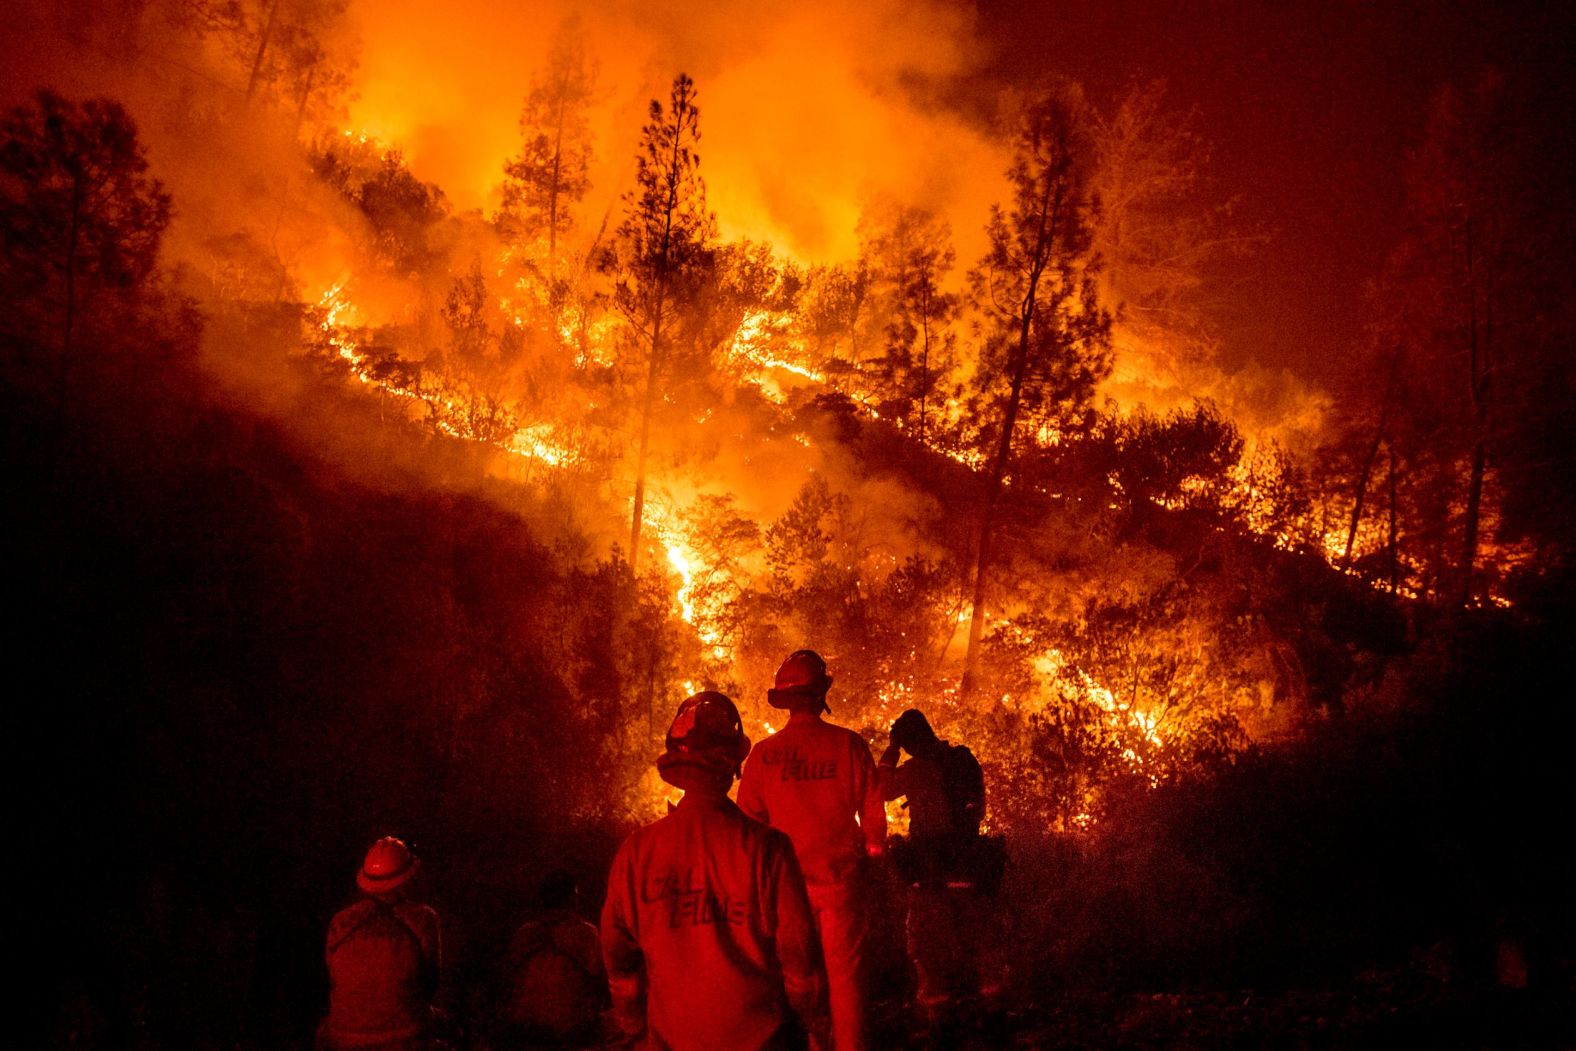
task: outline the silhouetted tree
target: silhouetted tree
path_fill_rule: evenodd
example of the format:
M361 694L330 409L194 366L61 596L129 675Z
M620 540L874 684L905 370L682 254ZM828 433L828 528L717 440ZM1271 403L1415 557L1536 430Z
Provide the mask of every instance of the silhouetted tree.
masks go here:
M799 327L814 353L821 358L835 385L844 388L849 375L857 373L861 351L860 338L865 303L870 287L870 274L861 260L851 264L811 266L805 277L805 285L798 303ZM839 348L846 343L846 355Z
M171 200L158 180L147 175L148 165L133 122L119 104L106 98L75 102L42 90L32 104L13 109L0 128L0 214L6 249L0 270L15 302L27 305L8 320L24 339L47 348L46 332L53 330L57 365L57 397L64 403L83 316L108 293L125 299L147 283L155 271L161 237L171 218Z
M344 84L349 61L333 55L329 40L348 6L346 0L181 0L176 9L178 19L198 32L212 38L246 76L245 99L249 104L264 88L279 87L284 97L296 101L298 123L313 92Z
M475 367L486 353L492 340L487 317L489 302L485 277L479 260L474 260L470 269L452 283L441 312L444 321L450 332L452 351L459 360Z
M994 205L988 229L990 250L969 277L973 303L981 319L982 345L975 378L975 400L979 416L990 421L979 437L991 449L974 561L973 601L963 682L965 693L972 688L985 612L986 588L997 510L1022 425L1028 424L1029 441L1052 440L1088 425L1095 386L1110 370L1111 315L1097 302L1095 279L1099 261L1091 251L1097 204L1089 189L1091 158L1079 95L1065 89L1054 91L1025 108L1009 176L1014 196L1009 210Z
M574 22L561 24L549 52L547 68L534 80L520 117L522 152L506 162L499 227L511 241L546 237L548 274L556 275L559 239L572 223L570 210L589 190L592 147L588 113L595 81L595 68L586 58L582 37Z
M1387 485L1392 505L1383 528L1392 577L1415 573L1417 586L1457 608L1479 602L1514 558L1514 545L1554 545L1545 550L1546 564L1560 561L1569 535L1559 508L1572 507L1573 458L1569 450L1571 295L1571 208L1567 199L1538 192L1570 171L1569 148L1549 106L1533 100L1527 82L1514 89L1499 74L1489 73L1469 91L1441 90L1434 103L1424 138L1410 162L1408 224L1377 288L1378 321L1368 409L1349 425L1366 436L1351 468L1356 478L1348 535L1356 536L1367 482L1382 456L1393 469Z
M632 568L638 566L652 418L662 387L674 320L681 300L707 266L710 243L715 235L715 219L706 207L704 184L699 174L699 119L694 82L682 73L673 82L669 105L652 100L637 159L637 191L628 197L628 211L619 231L621 273L615 294L617 307L634 329L636 344L645 356L646 374L640 404L640 420L629 556Z
M402 277L422 273L432 266L443 253L437 235L441 223L449 215L449 205L441 189L414 176L398 149L386 149L374 140L364 137L329 133L321 137L311 151L311 163L316 174L362 211L370 228L370 252Z
M878 366L877 403L881 415L909 428L921 442L927 441L929 418L941 380L955 365L956 334L949 327L956 314L957 297L941 287L956 260L946 223L927 210L899 205L867 212L860 224L861 258L883 321L884 353Z
M1211 510L1218 509L1229 482L1229 472L1239 458L1243 445L1235 427L1212 406L1204 404L1158 417L1140 410L1121 423L1113 472L1136 521L1144 521L1153 507L1195 506Z

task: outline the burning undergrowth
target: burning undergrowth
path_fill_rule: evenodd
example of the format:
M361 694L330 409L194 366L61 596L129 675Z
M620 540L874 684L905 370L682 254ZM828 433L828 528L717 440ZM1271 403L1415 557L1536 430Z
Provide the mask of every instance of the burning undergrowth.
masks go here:
M1135 374L1162 391L1207 354L1210 333L1189 295L1209 277L1207 257L1179 266L1166 250L1219 221L1197 201L1201 164L1188 131L1168 131L1162 94L1148 88L1103 113L1062 85L1019 145L1014 178L1060 180L1069 202L1040 262L1019 260L1029 197L991 219L992 255L960 264L946 216L891 197L866 204L848 262L802 262L761 243L723 239L708 204L696 86L684 77L647 114L635 185L596 213L605 144L591 140L599 68L575 26L564 26L533 79L521 118L521 151L500 168L497 212L460 211L443 188L418 176L397 144L294 114L298 138L284 135L279 113L261 107L251 140L226 131L221 152L256 178L181 161L174 171L195 205L175 229L186 284L210 314L206 358L224 381L355 475L363 462L398 461L397 484L476 492L527 521L539 542L567 553L566 573L627 561L647 619L662 619L668 652L618 704L651 714L703 684L741 695L756 734L769 724L758 688L781 651L812 643L838 667L842 714L877 736L904 706L930 707L943 732L974 733L1003 786L999 826L1087 828L1105 814L1104 786L1135 778L1154 786L1283 735L1378 672L1285 615L1289 579L1305 586L1328 561L1353 572L1353 587L1414 596L1433 585L1412 565L1377 580L1340 552L1341 498L1315 492L1265 432L1247 437L1209 401L1154 412L1102 398L1118 346L1125 379L1105 390L1131 398ZM208 124L169 120L165 150L185 158ZM1010 271L1017 264L1046 268L1041 306ZM628 780L639 780L648 749L619 734ZM353 414L313 410L333 387L364 408ZM638 812L661 801L650 777L623 804ZM1028 295L1021 346L1001 311ZM1331 603L1386 604L1330 580ZM1370 518L1363 536L1369 550L1384 543Z
M519 887L545 842L599 865L598 838L660 811L667 791L649 767L671 708L685 693L715 687L738 697L752 738L775 727L762 690L784 652L813 645L832 663L834 714L879 747L892 718L912 706L980 756L991 790L988 823L1023 853L1012 893L1033 901L1032 865L1060 875L1059 902L1098 917L1052 944L1064 968L1103 952L1113 972L1134 944L1109 934L1140 916L1181 910L1251 928L1252 859L1217 864L1181 842L1267 782L1277 802L1296 795L1280 756L1344 711L1405 711L1439 625L1511 623L1561 556L1558 531L1539 537L1516 476L1459 425L1427 432L1422 392L1387 384L1379 414L1330 423L1326 400L1309 394L1281 413L1210 363L1209 258L1171 251L1205 241L1236 251L1258 238L1231 233L1178 160L1200 155L1152 88L1102 107L1065 82L969 125L952 110L924 122L989 158L997 209L965 216L946 180L896 178L842 216L848 229L768 243L743 237L789 228L805 201L710 160L713 137L740 133L736 96L701 138L711 82L677 78L637 121L629 99L609 103L583 29L562 28L527 87L517 136L487 176L497 198L432 181L400 142L350 126L343 42L300 9L285 52L232 4L162 40L159 59L251 71L245 96L126 73L163 190L145 177L137 130L118 106L42 96L6 124L9 335L22 351L8 364L9 442L43 513L19 547L69 571L29 593L52 623L117 637L109 673L74 671L66 686L79 708L127 669L128 723L145 742L98 758L135 785L171 785L122 802L92 828L145 827L179 857L185 819L212 831L239 812L274 845L316 821L320 830L290 856L329 886L325 843L359 841L370 820L412 827L457 855L500 837L506 849L471 869L483 885ZM78 223L56 127L91 128L69 150L105 149L119 202ZM231 781L235 762L282 764L280 800ZM1198 923L1167 926L1170 947L1214 945ZM755 216L711 210L740 196L777 202ZM132 553L106 570L88 555L120 544ZM67 858L88 858L92 844L59 835ZM608 110L625 115L626 138L607 141ZM144 621L127 615L129 593L150 595ZM185 757L186 724L210 751Z

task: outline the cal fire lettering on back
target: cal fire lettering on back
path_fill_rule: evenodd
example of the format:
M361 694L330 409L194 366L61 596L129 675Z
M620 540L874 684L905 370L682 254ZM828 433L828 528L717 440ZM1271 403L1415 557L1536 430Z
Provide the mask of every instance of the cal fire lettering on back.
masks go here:
M642 902L649 905L667 902L669 929L707 925L723 925L740 926L748 923L749 903L747 899L713 892L692 868L681 873L676 867L648 879L642 889Z
M838 765L836 758L812 760L804 756L796 744L765 749L763 760L767 766L781 766L780 780L784 782L831 780L837 777Z

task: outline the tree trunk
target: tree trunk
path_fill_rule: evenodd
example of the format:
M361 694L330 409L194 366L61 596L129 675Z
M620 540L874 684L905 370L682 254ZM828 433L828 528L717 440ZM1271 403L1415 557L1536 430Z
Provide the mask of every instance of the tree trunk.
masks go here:
M928 365L930 345L930 292L927 286L921 297L922 344L921 361L919 420L917 431L918 442L923 445L926 439L926 432L929 373Z
M976 685L979 643L983 632L985 591L995 519L1008 462L1025 378L1039 283L1050 253L1047 241L1053 217L1060 205L1060 186L1056 186L1053 204L1053 177L1049 176L1039 215L1039 227L1021 308L1017 344L1008 403L1004 412L1000 438L987 483L986 504L982 516L977 545L970 626L960 693L962 699L968 700Z
M1477 271L1470 217L1465 229L1465 244L1469 306L1469 383L1473 413L1473 434L1459 571L1461 584L1455 601L1458 608L1467 607L1473 599L1475 567L1479 543L1481 508L1487 457L1487 435L1490 419L1490 357L1492 330L1492 289L1485 286L1481 338L1479 332Z
M632 517L629 562L632 574L638 569L651 420L655 405L660 363L662 327L669 272L673 216L676 209L680 168L680 140L682 136L682 117L676 114L673 150L668 169L668 195L665 206L664 227L660 250L657 258L655 300L651 354L642 409L642 419Z
M642 530L646 475L651 424L659 375L659 350L662 317L660 304L654 325L652 349L642 407L642 418L637 461L637 470L633 502L629 562L632 573L638 568L641 534Z
M561 157L565 102L563 96L565 88L560 85L556 122L551 182L549 193L549 277L556 277L557 269L556 245L558 228L558 201L560 193Z
M1383 439L1384 420L1381 416L1381 420L1362 462L1355 485L1353 505L1349 521L1341 562L1343 567L1350 564L1365 502L1367 486Z
M1392 354L1378 422L1373 440L1362 463L1355 488L1353 507L1341 562L1342 567L1348 566L1351 560L1366 498L1366 492L1380 447L1386 440L1387 427L1400 361L1400 351L1398 346Z
M269 14L257 47L249 78L245 96L247 103L251 102L260 76L265 56L275 28L279 4L279 0L272 0L269 9Z
M314 63L308 70L298 106L295 122L294 137L299 139L300 130L304 120L304 116L310 96L318 63Z
M1393 442L1387 442L1388 464L1388 519L1387 542L1387 567L1389 590L1392 595L1396 594L1398 587L1398 499L1397 458Z

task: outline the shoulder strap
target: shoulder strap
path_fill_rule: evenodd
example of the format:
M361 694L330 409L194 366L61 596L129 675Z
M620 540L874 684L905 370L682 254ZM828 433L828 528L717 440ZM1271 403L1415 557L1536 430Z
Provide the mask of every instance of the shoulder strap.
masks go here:
M426 962L426 950L420 938L407 921L388 903L374 897L368 899L373 904L363 917L328 948L328 953L332 954L345 944L369 922L376 916L384 916L393 919L405 936L416 950L419 957Z
M575 969L588 978L595 980L598 976L584 966L579 959L562 947L552 935L551 931L562 924L549 925L539 922L531 925L535 934L521 950L515 961L515 966L522 968L533 959L544 953L551 953L568 961Z
M982 771L972 753L965 745L948 745L943 768L943 778L950 806L961 812L980 802L983 791Z

